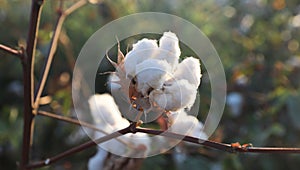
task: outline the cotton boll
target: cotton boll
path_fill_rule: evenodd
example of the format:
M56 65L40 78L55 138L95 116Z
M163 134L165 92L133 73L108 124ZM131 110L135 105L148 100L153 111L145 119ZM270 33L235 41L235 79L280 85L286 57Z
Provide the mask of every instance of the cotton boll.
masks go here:
M165 81L166 81L167 76L170 72L170 66L167 62L163 60L163 61L155 59L147 59L141 63L136 66L136 74L138 86L137 85L137 90L143 94L145 96L149 95L147 93L150 88L156 89L160 89Z
M241 113L244 101L244 99L242 95L240 93L236 92L232 92L228 94L226 100L227 105L229 106L232 114L232 116L236 117L240 115Z
M94 122L98 125L104 125L102 126L108 125L112 126L116 124L122 119L123 119L117 105L115 103L114 99L108 94L103 94L99 95L98 94L94 95L88 100L91 112Z
M144 38L136 43L137 44L133 44L133 49L126 54L124 62L124 67L127 75L135 76L136 65L153 56L156 49L158 49L157 41Z
M172 132L185 135L190 134L191 134L192 130L198 123L199 122L197 118L193 116L187 115L187 114L182 108L179 112L178 110L178 114L173 114L173 116L169 118L172 120L169 120L173 123L172 126L168 129Z
M163 90L153 90L150 94L149 98L152 105L153 106L158 106L168 111L176 111L182 108L190 108L194 103L196 98L197 90L194 86L190 84L187 80L182 79L180 80L172 82L169 86L164 86Z
M98 150L97 152L94 156L89 159L88 164L88 170L98 170L103 168L104 164L104 162L108 154L108 152L99 147L98 146Z
M156 53L155 58L163 60L165 60L171 65L173 69L177 67L179 57L181 53L181 51L179 47L179 41L177 37L174 33L170 32L165 32L161 38L159 42L159 48Z
M203 124L195 117L191 115L187 115L187 113L183 110L181 110L176 113L171 115L169 118L172 123L173 123L169 130L175 133L192 136L197 138L205 140L208 138L206 134L203 131Z
M202 76L200 67L200 63L199 60L192 57L189 57L185 59L180 63L179 64L174 74L174 78L178 80L180 79L184 79L188 80L191 84L198 88L198 87L200 84L200 79Z

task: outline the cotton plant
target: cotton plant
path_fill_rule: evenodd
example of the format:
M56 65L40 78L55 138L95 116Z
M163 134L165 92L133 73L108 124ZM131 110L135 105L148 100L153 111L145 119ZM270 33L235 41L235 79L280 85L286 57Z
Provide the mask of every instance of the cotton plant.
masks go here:
M187 57L179 63L181 52L179 45L179 41L176 35L171 32L164 32L159 41L152 39L143 38L135 43L130 51L125 55L121 52L119 43L118 46L118 61L114 62L107 55L107 58L116 69L114 73L109 76L109 83L112 93L122 93L126 98L126 102L135 109L145 114L158 113L166 115L168 127L167 131L180 134L187 135L203 139L208 139L207 135L203 132L203 124L195 117L186 113L193 105L195 101L198 87L201 81L201 72L200 63L198 59L191 57ZM130 122L123 117L112 96L108 94L93 95L89 101L90 108L94 123L97 127L107 133L111 133L129 126ZM105 151L99 147L97 154L90 160L89 165L99 164L103 165L103 156L107 155L107 152L118 153L129 157L128 148L133 147L146 156L150 152L153 142L147 134L141 133L134 134L128 134L101 144L100 147L104 147ZM98 139L106 134L97 132L94 137ZM137 116L136 122L140 121L138 115ZM164 137L162 143L167 142ZM137 112L132 113L137 115ZM136 152L137 150L131 151Z

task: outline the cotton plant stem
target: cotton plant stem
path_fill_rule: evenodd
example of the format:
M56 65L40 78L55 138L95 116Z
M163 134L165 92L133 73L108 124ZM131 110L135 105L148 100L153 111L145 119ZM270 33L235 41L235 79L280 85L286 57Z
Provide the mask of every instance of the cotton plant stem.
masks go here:
M26 167L30 159L30 154L31 142L33 131L33 124L34 126L33 119L34 115L32 113L33 99L34 79L33 75L34 67L34 62L36 45L39 25L40 21L41 12L44 1L42 0L32 0L31 12L30 17L30 25L28 34L27 45L26 49L22 62L23 66L24 96L24 118L23 133L22 154L22 158L20 166L20 169L25 170L31 169Z
M300 148L295 148L275 147L263 147L243 146L239 146L237 147L230 144L221 143L208 140L204 140L189 136L181 135L166 131L157 130L142 128L137 127L135 132L140 132L155 135L159 135L171 138L193 143L212 148L232 153L295 153L299 154L300 152Z
M85 127L95 131L100 132L106 135L110 134L100 129L96 126L92 124L82 121L81 121L71 118L63 116L48 112L39 110L37 114L43 116L52 118L57 120L62 121L73 124ZM126 146L133 148L133 146L120 139L115 139Z
M194 137L188 136L183 135L165 131L142 128L136 126L136 122L132 122L128 127L113 133L100 138L94 141L90 141L83 144L75 147L45 160L32 163L27 166L29 168L37 168L47 166L57 161L84 150L95 145L118 137L124 135L128 133L137 133L137 132L168 137L169 138L176 139L197 144L208 147L232 153L300 153L300 148L291 148L269 147L235 147L231 144L222 143L206 140L199 139Z
M38 168L42 167L47 166L57 161L62 159L79 152L96 145L118 137L131 132L130 127L130 126L126 128L125 128L113 133L107 135L93 141L89 141L85 143L70 149L66 151L52 157L46 159L42 161L35 162L28 165L27 168Z

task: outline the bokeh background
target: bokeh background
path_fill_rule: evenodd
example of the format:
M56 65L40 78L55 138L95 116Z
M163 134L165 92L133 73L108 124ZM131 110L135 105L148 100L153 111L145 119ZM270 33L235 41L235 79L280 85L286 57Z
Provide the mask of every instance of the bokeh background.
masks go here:
M66 19L60 37L59 44L42 99L43 109L51 111L62 115L76 118L72 105L71 88L72 70L79 52L86 40L100 27L113 20L132 13L150 11L170 13L186 19L200 28L212 42L216 49L224 66L227 80L227 104L220 125L211 139L216 141L228 143L236 142L245 143L251 143L255 146L273 146L300 147L300 51L299 47L300 35L300 4L298 0L184 0L106 0L97 4L89 3L72 14ZM191 146L185 146L179 151L175 149L163 154L148 158L143 163L142 170L185 169L198 169L227 170L268 169L277 170L284 169L295 170L300 168L300 155L294 154L232 154L207 148ZM22 106L23 102L22 71L21 62L13 56L0 51L0 85L1 89L0 98L0 169L17 169L17 164L20 159L23 121ZM32 154L32 160L38 160L46 158L88 140L87 136L81 131L79 127L48 118L36 116ZM28 29L30 5L30 0L0 0L0 43L13 47L25 45ZM40 78L40 73L50 42L59 4L58 0L45 1L40 27L35 72L36 80ZM96 153L96 148L92 148L41 169L57 170L64 169L87 169L87 161ZM205 88L209 81L203 79L204 89L200 87L201 103L199 117L202 121L206 117L205 106L209 107L210 99L210 88ZM100 76L96 79L98 84L104 84L105 78ZM98 93L106 92L106 87L96 87ZM69 6L77 1L65 0L64 6ZM189 49L182 45L183 54L190 54ZM122 42L125 51L128 43Z

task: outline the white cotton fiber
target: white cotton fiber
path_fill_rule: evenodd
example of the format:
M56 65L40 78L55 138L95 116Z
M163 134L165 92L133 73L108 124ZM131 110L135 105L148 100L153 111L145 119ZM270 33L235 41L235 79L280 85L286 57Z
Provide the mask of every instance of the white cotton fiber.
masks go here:
M164 86L163 90L153 90L150 95L149 97L152 104L153 105L158 105L166 110L171 111L176 111L182 108L189 108L193 105L196 98L197 90L197 89L186 80L184 79L180 79L182 80L175 81L170 84L171 85L165 86Z
M195 116L189 115L182 109L177 112L173 113L170 117L170 122L171 120L172 124L169 129L169 131L180 134L185 135L187 135L202 139L206 140L207 139L207 135L203 132L203 125Z
M152 40L144 38L136 43L137 44L133 44L133 49L126 54L124 62L124 66L126 73L126 75L130 75L134 77L135 75L136 65L153 56L155 51L158 47L157 42L156 40Z
M174 74L174 78L178 80L183 79L184 79L188 80L189 83L193 85L194 85L197 89L200 84L200 79L202 76L201 74L200 63L198 59L191 57L189 57L185 59L180 63L179 64Z
M161 38L160 39L159 43L159 47L156 53L155 58L162 60L166 60L172 67L174 69L175 69L178 63L179 55L180 57L181 51L179 45L179 41L177 37L174 33L170 32L165 32Z
M147 91L151 88L156 89L160 89L165 81L166 81L167 75L170 74L170 66L166 61L162 60L153 59L149 59L144 61L136 66L137 80L138 85L137 87L138 91L142 93L145 97L147 95Z
M123 119L117 105L115 103L114 99L108 94L100 94L102 95L96 94L91 97L88 102L89 102L89 104L92 116L95 123L95 124L108 125L113 126L118 123L121 119Z

